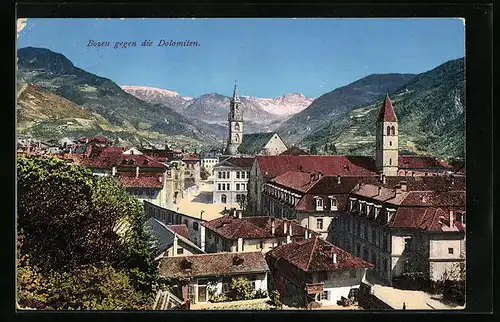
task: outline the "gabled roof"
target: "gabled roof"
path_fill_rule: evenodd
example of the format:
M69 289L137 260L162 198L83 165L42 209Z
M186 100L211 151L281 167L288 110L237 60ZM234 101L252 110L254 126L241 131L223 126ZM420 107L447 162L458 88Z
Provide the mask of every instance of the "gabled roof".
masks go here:
M309 155L309 153L305 151L304 150L294 146L279 154L282 155Z
M305 272L328 271L346 270L358 268L369 268L375 266L363 260L332 244L317 236L316 237L286 244L278 246L269 251L266 256L279 261L285 261L301 270ZM334 263L332 254L336 254L336 263Z
M161 189L163 186L162 178L162 174L141 174L141 172L137 178L135 173L119 173L115 176L120 185L126 188L154 188Z
M362 184L362 185L353 189L352 194L356 196L360 196L374 200L387 203L398 206L429 207L442 207L446 206L461 207L465 207L466 199L466 194L465 190L427 190L423 191L413 190L410 185L406 190L396 194L396 189L384 187L380 187L380 194L378 191L379 187L377 185L369 184Z
M238 152L249 155L254 155L259 153L263 150L265 146L269 141L276 133L274 132L269 132L267 133L260 133L244 134L243 139L241 144L238 148Z
M300 225L293 221L267 217L268 216L260 216L256 217L245 217L241 218L229 217L221 217L201 224L208 229L229 240L235 240L239 238L248 239L270 238L283 237L289 233L291 228L291 237L304 237L306 229L312 235L316 235L318 234ZM272 234L272 222L274 221L275 232ZM286 232L284 226L286 222L287 227Z
M297 155L279 155L277 156L256 156L255 159L262 175L267 180L274 178L289 171L321 172L325 175L358 176L369 176L375 174L375 161L373 157L365 156L339 156Z
M445 162L434 157L426 156L404 155L398 157L398 169L428 169L433 170L431 169L450 170L451 172L451 167Z
M255 158L253 157L249 157L233 156L235 157L231 157L219 158L219 163L214 166L214 167L223 166L229 166L238 168L247 169L251 168L253 164Z
M181 224L177 225L167 225L166 227L179 235L184 237L187 239L189 239L189 234L188 227L184 224Z
M465 231L465 225L458 221L457 221L455 216L452 217L453 223L452 227L450 227L450 216L443 209L434 207L400 207L388 224L389 227L396 228L404 228L419 229L432 232L442 232Z
M388 93L385 97L385 98L379 113L378 122L397 122L397 118L393 107L390 99L389 98Z
M232 276L242 274L263 273L269 271L268 265L262 252L250 252L234 253L230 252L216 253L171 257L165 257L161 259L159 270L159 275L167 277L188 277L223 276Z
M178 241L181 245L183 244L189 247L191 251L201 254L206 253L188 238L184 236L184 231L181 235L177 231L184 229L177 227L173 229L171 225L167 225L160 221L152 217L147 220L145 224L147 229L155 241L155 246L158 253L160 253L164 251L172 245L173 239L176 233L177 235ZM172 225L174 226L182 226L180 225Z

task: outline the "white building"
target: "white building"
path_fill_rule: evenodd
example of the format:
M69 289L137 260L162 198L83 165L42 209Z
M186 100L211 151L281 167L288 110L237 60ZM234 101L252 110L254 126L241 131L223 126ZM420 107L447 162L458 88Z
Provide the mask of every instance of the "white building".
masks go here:
M253 163L254 157L230 157L219 162L214 168L213 203L218 204L237 204L241 201L247 201L247 186L249 177L249 173Z

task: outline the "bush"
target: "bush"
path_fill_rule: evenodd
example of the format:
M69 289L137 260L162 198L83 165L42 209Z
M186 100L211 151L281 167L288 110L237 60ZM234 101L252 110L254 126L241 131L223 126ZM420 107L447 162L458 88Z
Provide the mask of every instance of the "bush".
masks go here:
M443 298L450 300L460 305L464 305L465 303L465 281L455 281L447 280L444 282L443 289Z
M239 278L233 278L231 283L229 295L233 300L247 300L252 299L253 291L252 285L250 281L246 278L242 277L237 277Z
M274 308L281 308L282 306L282 304L280 300L281 295L280 294L277 290L273 290L269 295L271 304Z
M253 299L257 299L266 298L268 295L266 291L260 289L256 291L255 291L252 296Z

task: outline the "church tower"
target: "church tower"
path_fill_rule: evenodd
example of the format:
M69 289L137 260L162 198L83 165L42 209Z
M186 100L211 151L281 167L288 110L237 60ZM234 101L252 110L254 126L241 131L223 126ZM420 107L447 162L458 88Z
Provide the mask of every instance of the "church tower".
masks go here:
M388 95L387 94L380 110L377 121L376 144L376 156L375 158L377 171L387 176L396 176L398 171L398 121L393 107Z
M230 110L228 116L228 125L229 129L228 138L228 144L226 150L226 154L231 155L236 155L238 152L238 148L242 142L243 136L243 114L241 108L241 103L238 94L238 88L236 84L235 84L232 98L230 102Z

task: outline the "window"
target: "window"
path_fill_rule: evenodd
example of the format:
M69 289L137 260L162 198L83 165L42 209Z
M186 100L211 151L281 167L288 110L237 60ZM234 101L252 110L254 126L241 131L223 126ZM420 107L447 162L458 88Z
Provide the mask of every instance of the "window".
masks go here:
M356 274L357 276L356 271L357 270L350 270L349 275L350 278L356 278Z
M187 225L185 226L190 227L188 225L188 221L186 220L183 221L184 225Z
M337 199L333 197L330 197L330 208L331 210L335 210L339 209L337 207Z
M325 291L321 294L320 299L321 300L329 300L329 291Z
M221 184L219 182L218 187L219 192L221 189Z
M316 222L317 224L317 229L319 230L323 230L323 219L321 218L317 218Z
M237 171L236 174L236 179L240 179L240 171Z
M389 165L392 165L392 158L389 158Z
M193 222L193 230L198 231L199 227L199 226L198 222Z
M227 196L224 194L222 194L221 197L221 203L226 203L227 201Z
M387 126L387 135L390 135L391 131L391 130L390 126Z
M316 210L323 210L323 199L321 198L316 198L315 202L316 204Z
M393 125L391 128L391 135L395 135L395 128Z
M240 184L238 183L236 183L236 190L239 191L240 189ZM239 172L238 171L238 173L239 173Z
M241 201L241 195L240 194L236 194L236 201L237 203Z
M453 254L453 248L448 248L448 254Z
M264 248L264 244L263 241L260 241L259 244L260 249L263 249Z
M183 253L183 248L177 248L177 253L178 255L182 255Z

